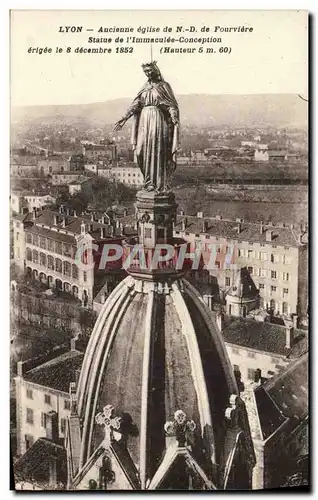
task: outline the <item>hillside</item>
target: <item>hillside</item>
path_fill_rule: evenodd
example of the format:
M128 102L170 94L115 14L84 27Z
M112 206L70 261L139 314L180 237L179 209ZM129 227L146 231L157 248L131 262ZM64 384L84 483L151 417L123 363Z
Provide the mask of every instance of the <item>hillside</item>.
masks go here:
M208 126L219 125L225 125L251 127L271 126L280 127L288 126L303 127L307 125L307 103L295 94L261 94L257 95L181 95L177 96L180 108L182 124ZM21 121L30 123L40 121L44 123L53 122L63 122L69 124L75 123L84 118L88 125L101 126L116 122L123 114L131 101L128 97L99 103L94 103L79 105L56 105L17 107L12 108L11 117L12 125Z

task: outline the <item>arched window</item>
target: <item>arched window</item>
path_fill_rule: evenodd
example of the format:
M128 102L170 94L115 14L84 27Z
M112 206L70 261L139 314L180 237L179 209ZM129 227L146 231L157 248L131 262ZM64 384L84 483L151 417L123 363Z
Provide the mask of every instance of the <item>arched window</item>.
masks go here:
M34 263L38 263L38 252L35 250L33 250L32 253L32 260Z
M54 258L52 256L48 256L47 259L47 264L48 268L54 270Z
M30 248L26 248L26 260L31 261L32 261L32 252Z
M56 258L55 261L55 266L56 272L61 273L62 273L62 263L61 259Z
M63 264L63 274L68 277L71 277L71 264L69 262L65 261Z
M283 302L282 307L282 313L284 314L288 314L288 304L287 302Z
M45 266L46 268L46 256L45 254L41 252L40 255L40 264L41 266Z
M78 279L78 268L74 263L72 266L72 278L74 279Z

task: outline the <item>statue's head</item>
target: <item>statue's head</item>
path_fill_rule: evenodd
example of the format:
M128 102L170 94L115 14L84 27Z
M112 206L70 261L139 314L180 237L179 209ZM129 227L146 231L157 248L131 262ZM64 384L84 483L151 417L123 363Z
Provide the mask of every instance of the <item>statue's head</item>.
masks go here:
M156 61L153 61L148 63L142 64L142 68L144 72L148 79L149 80L154 81L158 81L163 80L161 73L159 69Z

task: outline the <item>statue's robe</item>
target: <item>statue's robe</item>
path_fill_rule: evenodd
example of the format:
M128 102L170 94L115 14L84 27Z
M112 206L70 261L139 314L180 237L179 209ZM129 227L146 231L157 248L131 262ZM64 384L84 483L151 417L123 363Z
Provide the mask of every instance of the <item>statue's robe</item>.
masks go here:
M132 144L135 151L136 161L144 176L144 184L146 188L153 188L159 191L166 190L171 174L175 169L176 165L176 153L178 148L179 138L179 126L173 124L172 117L179 119L179 112L178 105L170 85L164 81L157 82L147 82L140 91L127 111L126 118L134 115L134 120L132 130Z

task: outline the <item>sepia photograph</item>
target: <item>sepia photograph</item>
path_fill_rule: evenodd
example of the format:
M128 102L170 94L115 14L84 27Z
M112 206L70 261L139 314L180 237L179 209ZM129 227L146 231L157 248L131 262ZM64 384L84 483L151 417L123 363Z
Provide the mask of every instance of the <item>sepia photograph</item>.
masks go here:
M309 305L308 113L309 17L306 10L17 10L10 10L10 455L13 489L17 491L231 491L311 491L308 393Z

